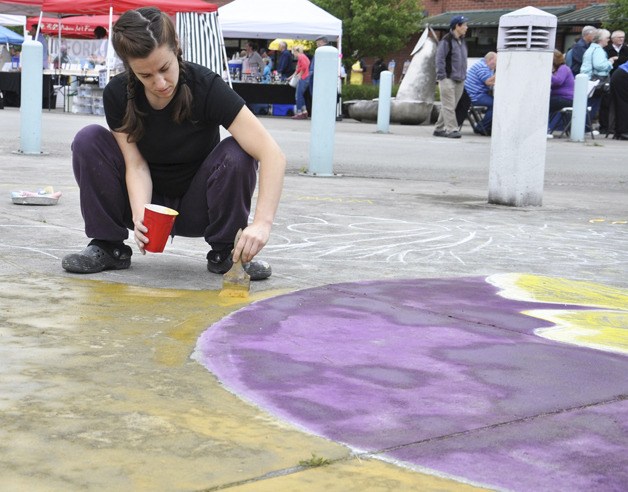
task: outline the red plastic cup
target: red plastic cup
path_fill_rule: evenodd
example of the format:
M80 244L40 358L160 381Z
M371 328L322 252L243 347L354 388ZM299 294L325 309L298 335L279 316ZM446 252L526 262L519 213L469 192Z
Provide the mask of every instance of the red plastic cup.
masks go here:
M146 204L143 223L147 227L148 231L145 235L150 241L145 245L145 250L154 253L161 253L164 249L175 220L178 215L178 211L163 206L151 204Z

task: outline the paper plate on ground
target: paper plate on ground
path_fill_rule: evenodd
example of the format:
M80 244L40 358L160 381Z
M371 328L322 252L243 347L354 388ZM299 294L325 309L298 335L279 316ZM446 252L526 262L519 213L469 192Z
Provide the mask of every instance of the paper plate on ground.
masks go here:
M11 192L11 196L13 204L30 205L56 205L62 194L61 192L55 192L51 187L47 187L36 192L26 191L17 191Z

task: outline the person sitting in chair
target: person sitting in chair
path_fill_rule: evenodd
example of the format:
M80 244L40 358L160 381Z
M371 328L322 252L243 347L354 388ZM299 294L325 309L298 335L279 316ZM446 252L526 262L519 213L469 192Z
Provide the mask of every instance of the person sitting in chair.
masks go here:
M480 106L486 106L487 110L483 118L474 129L475 133L486 135L491 135L493 107L494 99L492 93L495 82L495 69L498 55L494 52L489 52L469 69L465 83L465 89L469 96L473 105Z
M550 119L548 133L548 138L552 138L551 135L558 125L559 126L562 120L559 112L564 108L572 106L575 80L571 69L565 63L565 56L558 50L554 50L550 97L549 114Z

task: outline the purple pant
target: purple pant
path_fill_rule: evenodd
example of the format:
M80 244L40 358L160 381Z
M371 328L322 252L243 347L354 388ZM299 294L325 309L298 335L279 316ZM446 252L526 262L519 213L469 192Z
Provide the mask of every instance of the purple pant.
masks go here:
M176 199L153 193L152 203L167 206L180 212L175 222L172 234L187 237L202 237L215 249L222 249L233 243L237 230L247 227L252 198L256 183L257 162L241 148L233 138L229 137L219 143L203 162L184 195ZM79 131L72 144L74 174L80 189L81 210L85 223L85 233L90 238L111 241L123 241L128 238L128 230L134 228L125 179L125 163L119 147L110 131L100 125L90 125Z

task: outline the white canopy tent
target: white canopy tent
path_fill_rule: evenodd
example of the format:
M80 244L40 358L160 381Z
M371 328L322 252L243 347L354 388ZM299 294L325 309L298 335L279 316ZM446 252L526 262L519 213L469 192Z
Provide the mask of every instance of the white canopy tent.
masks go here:
M26 16L20 15L0 14L0 25L11 26L22 26L22 27L26 25Z
M224 38L257 39L289 38L314 40L321 36L327 37L329 41L336 41L338 50L342 54L341 40L342 36L342 21L314 4L307 0L236 0L218 9L220 27ZM337 114L341 114L341 103L338 102ZM340 73L341 60L339 56L338 61L338 73ZM340 78L338 82L340 92Z
M268 39L281 38L308 39L313 40L320 36L326 36L331 41L337 41L340 49L343 22L309 1L305 0L235 0L218 9L220 24L224 38Z
M26 17L22 15L0 14L0 26L22 26L25 34L26 30ZM4 63L10 59L8 43L4 43L3 39L3 43L0 47L0 69L2 69Z

